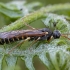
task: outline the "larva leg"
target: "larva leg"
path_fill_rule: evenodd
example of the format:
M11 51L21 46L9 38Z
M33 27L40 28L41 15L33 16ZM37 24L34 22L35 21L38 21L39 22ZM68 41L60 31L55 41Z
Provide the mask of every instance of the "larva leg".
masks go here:
M30 46L29 49L32 50L30 49L39 39L40 41L40 37L38 37L38 39L33 41Z
M21 42L11 49L8 53L9 54L17 47L24 43L26 41L30 40L30 37L28 37L28 38Z
M33 30L36 28L34 28L28 24L24 23L24 25L25 25L29 28Z

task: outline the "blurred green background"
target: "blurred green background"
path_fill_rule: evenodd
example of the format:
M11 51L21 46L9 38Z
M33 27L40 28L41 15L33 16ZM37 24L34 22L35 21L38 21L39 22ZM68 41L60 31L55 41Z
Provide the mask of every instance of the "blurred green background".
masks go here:
M66 3L69 3L70 1L70 0L25 0L29 3L34 1L38 1L42 3L43 3L44 6L51 4ZM34 66L36 69L37 70L47 70L46 67L47 66L43 66L45 65L40 61L38 57L35 57L33 61L34 65ZM25 65L23 60L23 63L22 60L21 61L19 57L18 60L17 65L15 70L28 70ZM0 2L4 2L4 3L12 1L15 1L13 0L0 0ZM18 0L16 0L16 1L17 1Z
M45 5L52 4L65 3L67 2L68 4L70 1L70 0L26 0L28 2L39 1L43 3ZM15 0L0 0L0 2L6 2L13 1ZM19 1L21 0L18 0ZM22 0L23 1L25 0ZM17 1L17 0L16 0L16 1Z

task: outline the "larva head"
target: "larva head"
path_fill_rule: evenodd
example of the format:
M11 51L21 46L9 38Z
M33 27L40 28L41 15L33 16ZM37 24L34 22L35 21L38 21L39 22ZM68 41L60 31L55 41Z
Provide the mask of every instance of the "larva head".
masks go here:
M55 39L60 38L61 34L58 30L55 30L53 33L54 40Z

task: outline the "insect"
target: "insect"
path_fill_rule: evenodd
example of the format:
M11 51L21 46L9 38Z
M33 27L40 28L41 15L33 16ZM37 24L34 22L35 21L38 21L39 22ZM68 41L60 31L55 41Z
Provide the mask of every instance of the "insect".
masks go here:
M10 52L18 46L20 45L27 40L30 41L35 41L33 42L45 40L49 41L52 37L55 39L60 38L60 36L63 36L69 39L66 35L61 34L60 31L56 30L53 31L48 28L38 29L36 29L28 25L25 26L27 26L32 29L30 30L19 30L6 32L1 32L0 35L0 45L3 45L4 43L9 44L9 43L21 40L24 40L22 42L18 44L14 47L13 46L12 50L8 51Z
M29 41L37 40L41 41L39 40L49 40L52 36L54 39L59 38L60 38L61 35L59 31L57 30L53 31L53 32L48 28L42 28L44 29L32 30L18 30L14 31L4 32L0 33L0 43L2 46L5 42L7 44L15 41L24 40L28 38L30 38Z

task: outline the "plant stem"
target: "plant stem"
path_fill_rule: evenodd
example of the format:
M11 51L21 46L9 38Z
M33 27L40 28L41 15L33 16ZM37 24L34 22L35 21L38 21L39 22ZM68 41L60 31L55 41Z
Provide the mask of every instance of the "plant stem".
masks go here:
M25 22L26 23L28 24L34 21L45 17L45 14L49 12L52 12L60 10L66 10L70 9L70 4L68 3L64 4L60 4L52 5L45 7L41 8L41 9L29 14L29 15L26 16L19 19L13 23L9 24L11 25L6 26L1 29L0 28L0 32L9 31L15 30L23 27Z

